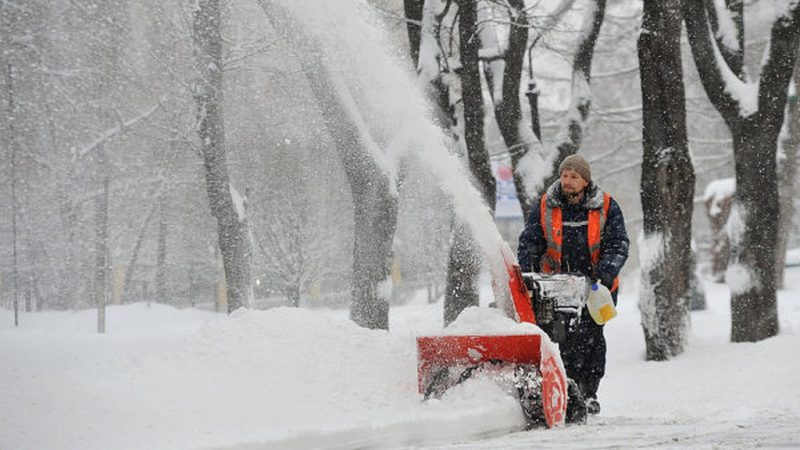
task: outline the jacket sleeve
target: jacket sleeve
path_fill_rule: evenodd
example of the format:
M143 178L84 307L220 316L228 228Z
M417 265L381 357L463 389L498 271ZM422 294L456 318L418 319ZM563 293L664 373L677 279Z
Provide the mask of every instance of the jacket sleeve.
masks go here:
M540 201L536 201L529 215L526 225L519 238L518 251L518 261L523 272L539 272L541 258L546 250L546 242L540 221Z
M610 203L607 220L605 224L601 241L601 258L597 268L597 276L603 284L610 288L614 280L619 274L628 257L629 249L629 239L626 230L623 215L620 207L612 198Z

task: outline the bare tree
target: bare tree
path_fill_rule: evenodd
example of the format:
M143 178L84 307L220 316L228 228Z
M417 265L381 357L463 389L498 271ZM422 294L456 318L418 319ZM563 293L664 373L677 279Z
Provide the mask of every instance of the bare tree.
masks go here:
M579 150L590 110L591 100L590 81L592 60L595 47L604 18L606 0L596 0L586 11L579 33L579 39L573 62L570 109L566 116L566 121L551 154L544 150L540 131L537 100L538 94L533 77L532 61L528 61L529 85L526 95L529 99L532 121L530 127L524 124L520 99L521 79L525 63L525 53L532 53L544 34L551 30L572 6L574 0L564 0L542 21L538 22L527 16L533 14L521 0L512 0L501 2L488 2L480 25L486 79L494 106L494 113L499 129L509 153L514 174L514 182L524 219L526 221L535 197L557 178L557 168L563 159ZM499 44L496 29L501 24L508 24L507 43ZM504 11L504 17L492 17L495 10ZM549 171L531 166L544 166L548 164L552 167ZM529 39L529 28L534 28L535 34ZM492 3L499 3L499 7L489 8ZM541 179L541 174L545 174L545 179Z
M731 264L726 277L731 288L732 342L758 341L778 334L778 323L775 269L778 226L775 219L779 214L776 157L778 136L783 122L789 82L794 68L800 28L800 5L792 2L786 12L778 16L772 26L769 42L758 79L749 83L740 63L744 49L742 35L732 36L720 30L731 55L721 51L708 25L718 19L709 19L717 13L712 3L701 0L687 0L685 18L692 53L707 95L729 128L733 139L736 182L735 202L729 223L731 238ZM731 0L718 12L729 15L725 20L744 21L740 0Z
M557 179L559 175L557 169L562 161L569 155L577 153L581 145L591 106L591 69L594 50L603 22L605 11L606 0L596 0L592 8L588 8L580 34L577 50L573 58L573 66L571 82L571 93L570 106L566 118L566 122L556 144L556 154L548 159L552 162L551 176L541 184L541 190L545 189Z
M644 242L640 249L641 277L639 304L646 345L646 359L651 360L666 360L684 351L691 294L691 223L693 208L695 175L688 147L685 99L680 40L684 10L682 0L645 0L640 36L638 40L643 108L643 156L641 180L641 194L644 222Z
M194 94L197 108L197 127L205 167L206 185L211 213L217 220L219 248L222 254L228 301L228 312L251 305L253 297L250 262L252 252L245 212L239 196L231 184L227 167L223 118L222 59L220 0L198 0L194 13L192 34L195 46L196 66L198 73Z
M529 22L523 0L511 0L503 3L506 17L495 18L490 4L483 2L479 3L481 16L480 36L483 49L484 72L494 107L494 115L505 144L509 152L513 169L520 167L520 160L528 154L538 137L533 135L535 129L524 126L520 94L521 80L528 41ZM514 170L514 179L517 195L523 214L523 219L527 218L534 200L526 188L526 181L519 170ZM508 21L509 25L507 45L501 45L498 41L496 21Z
M312 186L307 186L308 189L290 193L270 203L271 214L266 213L265 208L258 205L254 214L261 213L263 226L258 230L254 230L254 239L272 272L277 275L279 285L285 294L290 306L300 307L301 292L308 288L309 282L320 275L323 254L325 250L326 232L329 223L326 219L324 201L329 200L321 189L312 193ZM331 185L326 183L322 174L309 172L304 172L303 178L320 180L320 186ZM311 163L306 163L303 167L310 167Z

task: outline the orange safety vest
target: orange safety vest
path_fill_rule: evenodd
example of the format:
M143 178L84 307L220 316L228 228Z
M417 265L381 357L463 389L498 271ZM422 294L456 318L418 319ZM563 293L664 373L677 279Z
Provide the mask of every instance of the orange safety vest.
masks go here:
M540 207L541 215L541 226L547 241L547 252L542 256L541 267L544 273L557 273L561 271L561 267L563 236L562 211L560 207L552 208L547 206L546 202L547 194L544 194L541 199ZM609 210L611 197L608 193L604 193L603 209L590 209L588 213L588 222L587 229L589 250L592 265L595 269L600 260L601 238ZM618 290L619 277L614 279L610 292Z

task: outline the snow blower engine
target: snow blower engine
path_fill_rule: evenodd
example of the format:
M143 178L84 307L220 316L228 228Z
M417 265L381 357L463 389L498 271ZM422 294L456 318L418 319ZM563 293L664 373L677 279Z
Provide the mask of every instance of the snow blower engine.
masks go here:
M523 327L526 331L499 335L487 334L424 336L417 337L418 365L418 388L425 398L441 396L447 389L480 374L490 377L519 399L528 428L543 425L551 427L565 423L585 423L587 414L585 404L576 383L567 379L558 348L553 344L563 342L570 328L576 325L587 296L589 285L585 277L565 274L547 275L532 273L523 274L510 251L506 250L503 255L508 274L511 305L497 305L503 310L513 310L513 317L517 322L530 323L539 327Z
M560 344L565 342L567 333L571 332L580 320L580 315L588 297L589 285L588 279L582 275L562 274L553 274L549 275L531 272L522 274L523 280L531 295L531 300L537 323L555 343Z

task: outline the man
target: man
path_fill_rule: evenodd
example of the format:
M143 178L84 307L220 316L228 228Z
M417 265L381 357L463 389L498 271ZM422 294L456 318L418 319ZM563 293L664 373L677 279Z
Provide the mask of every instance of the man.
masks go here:
M592 182L590 165L579 155L572 155L564 159L559 168L560 179L551 185L534 206L519 240L518 257L522 270L546 273L581 273L593 281L598 280L610 290L615 305L617 301L618 275L628 256L629 242L620 207L612 198ZM568 377L576 382L586 400L587 411L591 414L599 413L600 405L597 399L597 391L605 370L606 356L606 344L603 334L603 326L596 324L584 307L579 323L559 347Z

